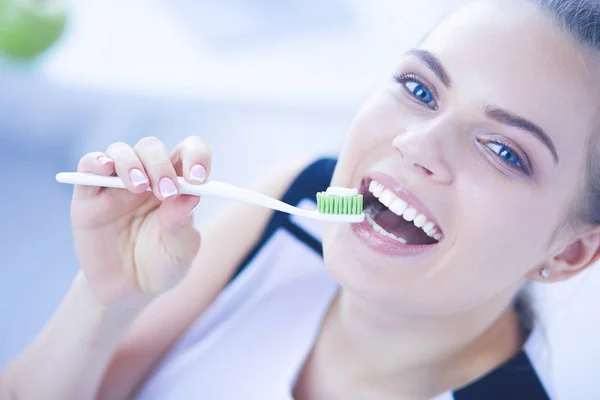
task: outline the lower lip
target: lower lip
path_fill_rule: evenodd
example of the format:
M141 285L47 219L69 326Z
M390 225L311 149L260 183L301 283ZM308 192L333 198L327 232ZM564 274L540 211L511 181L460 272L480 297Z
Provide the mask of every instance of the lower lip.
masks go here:
M401 243L393 239L375 232L369 223L366 218L363 222L359 223L351 224L353 231L363 243L375 251L390 256L410 256L419 255L431 250L437 246L437 244L427 245L410 245Z

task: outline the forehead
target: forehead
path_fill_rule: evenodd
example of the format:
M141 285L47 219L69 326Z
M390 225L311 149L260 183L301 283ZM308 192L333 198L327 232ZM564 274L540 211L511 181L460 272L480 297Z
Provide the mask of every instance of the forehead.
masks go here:
M426 39L421 46L437 55L448 71L453 81L455 90L470 100L488 103L508 109L534 121L550 135L559 151L572 151L573 146L582 146L587 140L592 129L597 123L600 106L600 77L597 58L554 24L552 18L526 1L489 1L476 2L465 6L442 22Z

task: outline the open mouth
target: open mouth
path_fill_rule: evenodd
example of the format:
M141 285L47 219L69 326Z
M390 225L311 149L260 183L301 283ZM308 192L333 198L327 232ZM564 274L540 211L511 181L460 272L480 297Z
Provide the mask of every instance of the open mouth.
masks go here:
M381 183L373 179L364 179L360 190L363 196L365 220L376 233L408 246L424 246L437 244L443 237L442 230L423 213L419 206L410 203L391 188L387 188Z

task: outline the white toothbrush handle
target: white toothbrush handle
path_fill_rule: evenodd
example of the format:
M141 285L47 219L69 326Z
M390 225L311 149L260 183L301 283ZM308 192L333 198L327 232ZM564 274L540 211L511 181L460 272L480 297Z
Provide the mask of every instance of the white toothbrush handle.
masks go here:
M268 208L295 215L323 221L338 222L347 222L351 223L362 222L365 214L353 215L322 214L316 211L307 210L292 206L276 199L245 189L221 182L213 181L208 181L200 185L193 185L189 183L182 177L178 177L179 194L213 197L236 201ZM126 187L120 178L113 176L103 176L89 173L69 172L64 172L56 174L56 180L61 183L86 186L91 186L126 189Z

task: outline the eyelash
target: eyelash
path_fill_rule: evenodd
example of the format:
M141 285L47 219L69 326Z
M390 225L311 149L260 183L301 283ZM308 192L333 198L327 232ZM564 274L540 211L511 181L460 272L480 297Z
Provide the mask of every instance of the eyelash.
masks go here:
M431 89L429 85L416 75L411 73L400 75L394 74L393 77L396 82L401 84L408 93L413 98L420 103L425 105L434 110L438 110L439 107L437 103L436 98L435 91ZM418 97L405 85L410 82L414 82L423 87L428 91L432 98L434 105L430 105L429 103Z
M486 148L489 151L493 152L494 155L511 168L519 171L526 174L527 176L531 176L532 172L526 156L522 156L519 151L515 150L512 146L497 139L493 139L495 140L480 141ZM488 144L494 144L505 148L519 161L520 167L510 162L503 158L497 153L493 150L489 148Z

